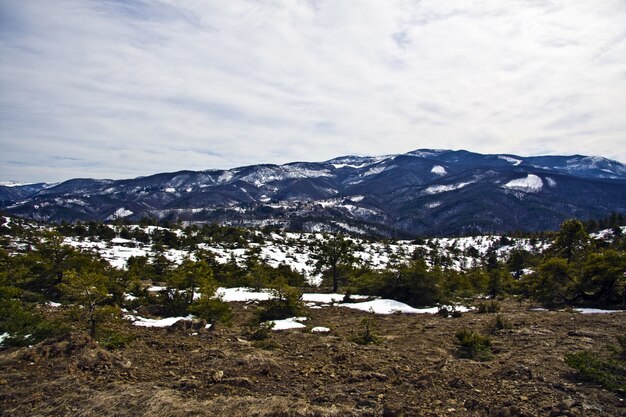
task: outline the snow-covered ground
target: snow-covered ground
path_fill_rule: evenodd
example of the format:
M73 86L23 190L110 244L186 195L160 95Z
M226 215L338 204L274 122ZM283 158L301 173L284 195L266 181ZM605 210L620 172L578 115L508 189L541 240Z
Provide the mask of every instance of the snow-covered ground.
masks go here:
M501 236L476 236L453 238L434 238L425 240L418 243L406 240L382 242L370 241L359 238L351 238L357 247L354 256L361 263L374 269L392 268L409 261L417 250L429 263L432 257L443 259L446 267L458 270L466 269L478 264L490 250L495 250L500 257L505 259L512 250L517 249L538 252L547 248L549 243L523 238L509 239L507 244L501 244ZM312 255L312 245L326 237L320 233L295 233L291 232L263 234L257 231L262 243L249 242L243 245L212 243L199 243L197 248L211 252L219 263L227 263L234 259L240 266L244 265L248 257L253 254L271 266L275 267L284 264L303 274L310 284L317 285L321 284L321 276L314 272L314 261ZM65 243L77 248L97 252L114 267L124 269L130 257L141 256L151 257L156 255L153 245L118 237L108 241L102 241L92 238L86 239L75 237L67 237ZM168 260L180 265L184 258L195 258L192 250L166 249L163 253ZM149 234L165 229L155 226L142 227L145 233ZM180 237L185 233L175 228L174 232ZM131 230L140 227L131 225Z
M124 317L132 321L133 325L143 327L158 327L160 328L165 327L169 327L177 322L182 320L189 321L193 319L193 316L191 315L183 317L170 317L159 319L154 319L146 318L138 316L131 315L127 315Z
M370 301L358 303L346 303L340 304L337 306L348 308L385 315L402 313L411 314L435 314L443 307L445 307L451 310L453 309L461 312L466 312L472 309L464 306L452 306L433 307L417 309L398 301L390 299L378 299Z
M294 317L281 320L275 320L268 322L273 324L272 330L277 331L302 328L306 328L306 324L300 323L309 319L306 317Z

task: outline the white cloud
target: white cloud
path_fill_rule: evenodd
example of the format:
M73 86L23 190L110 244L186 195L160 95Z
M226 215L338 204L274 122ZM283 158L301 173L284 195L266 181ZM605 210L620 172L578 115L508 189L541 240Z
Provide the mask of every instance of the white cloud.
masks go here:
M622 0L540 2L528 0L503 3L488 1L302 1L292 0L212 2L200 1L33 1L0 3L0 116L0 179L53 181L80 176L119 178L182 169L224 168L253 163L327 159L344 154L385 154L425 147L515 153L524 155L548 153L601 155L626 161L626 28L626 5Z

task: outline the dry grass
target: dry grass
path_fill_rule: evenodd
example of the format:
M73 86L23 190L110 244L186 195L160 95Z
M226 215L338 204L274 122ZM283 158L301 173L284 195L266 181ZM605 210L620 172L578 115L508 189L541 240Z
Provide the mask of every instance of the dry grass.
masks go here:
M374 416L370 413L362 412L343 406L322 407L310 404L300 399L275 396L264 398L257 398L249 396L237 397L219 396L213 399L201 401L193 398L185 397L175 390L144 385L115 385L106 391L94 391L86 387L75 391L73 395L66 395L62 401L36 405L28 410L31 416L43 416L62 415L70 417L116 417L125 416L148 417L212 417L216 416L249 417L360 417ZM5 410L10 416L13 411L20 412L24 410Z

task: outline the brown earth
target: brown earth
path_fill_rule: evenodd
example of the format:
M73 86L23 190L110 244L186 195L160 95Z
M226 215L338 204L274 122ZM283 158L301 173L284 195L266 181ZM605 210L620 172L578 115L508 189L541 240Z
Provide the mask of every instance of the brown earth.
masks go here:
M125 327L125 331L136 333L137 339L121 350L107 351L86 336L76 333L61 340L47 342L31 348L9 349L0 352L0 416L385 416L626 416L626 401L598 386L579 380L576 373L564 363L564 354L583 349L604 350L626 331L626 313L584 315L571 312L539 312L513 302L505 302L500 314L514 326L510 329L492 332L495 314L464 313L460 318L446 318L436 315L402 315L376 316L378 331L384 340L378 345L356 345L350 338L362 332L365 313L338 307L308 310L308 327L325 326L332 329L331 334L313 334L304 329L274 332L271 339L275 346L269 350L258 347L246 339L247 323L255 307L234 303L235 323L230 327L219 326L213 330L196 332L182 324L169 329ZM455 332L463 327L490 335L495 355L491 361L481 362L459 358Z

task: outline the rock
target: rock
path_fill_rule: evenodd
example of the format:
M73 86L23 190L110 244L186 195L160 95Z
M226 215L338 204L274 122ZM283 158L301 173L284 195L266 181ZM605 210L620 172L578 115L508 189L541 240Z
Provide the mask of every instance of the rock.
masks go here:
M405 415L396 407L398 406L389 405L385 405L383 408L382 417L402 417Z
M374 372L370 372L367 376L371 379L376 379L380 381L385 381L389 379L390 378L386 375L382 373Z
M222 383L227 384L233 386L250 389L254 387L254 383L248 378L244 377L234 377L232 378L226 378L222 380Z
M192 379L184 378L182 378L174 384L174 388L179 389L185 391L193 391L198 389L203 385L200 381Z
M472 410L480 407L480 402L475 399L472 398L467 400L464 403L464 407L469 410Z
M224 375L224 371L220 370L217 370L212 372L209 378L210 381L214 383L218 383L219 382L223 379Z
M473 388L472 384L467 382L463 379L458 377L449 381L448 384L450 387L458 389L471 388Z
M356 402L356 407L359 408L373 408L377 406L377 402L370 399L361 399Z

